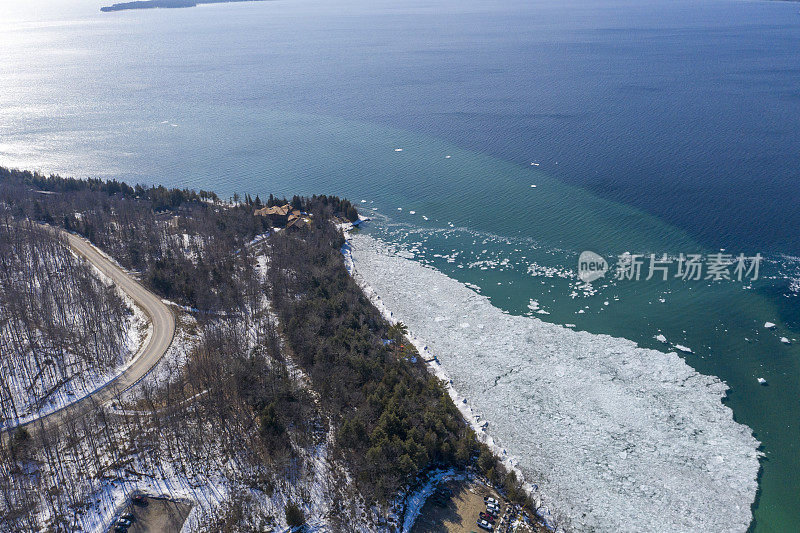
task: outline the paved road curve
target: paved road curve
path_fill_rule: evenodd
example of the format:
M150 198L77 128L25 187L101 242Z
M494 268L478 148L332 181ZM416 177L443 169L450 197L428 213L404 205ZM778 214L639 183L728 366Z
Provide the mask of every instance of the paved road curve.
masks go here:
M171 344L175 331L175 317L171 310L155 295L150 292L97 250L92 244L80 237L62 232L67 239L69 246L78 254L86 259L108 277L123 291L146 313L152 325L152 332L138 351L129 367L114 379L93 393L57 410L8 430L24 427L30 430L61 424L67 420L76 418L108 402L137 382L151 370L164 354Z

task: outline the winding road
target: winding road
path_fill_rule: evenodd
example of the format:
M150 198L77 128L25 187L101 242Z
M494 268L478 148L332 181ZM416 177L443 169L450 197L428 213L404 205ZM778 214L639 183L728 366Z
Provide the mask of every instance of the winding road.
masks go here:
M73 251L84 258L110 279L138 305L148 317L152 325L152 330L125 370L110 381L90 394L56 410L40 416L32 420L7 428L2 432L11 431L23 427L29 430L42 429L60 425L69 420L77 418L110 401L139 381L152 369L165 353L171 344L175 333L175 316L168 306L129 275L86 240L78 236L58 230L67 240L68 244ZM46 228L52 232L54 228Z

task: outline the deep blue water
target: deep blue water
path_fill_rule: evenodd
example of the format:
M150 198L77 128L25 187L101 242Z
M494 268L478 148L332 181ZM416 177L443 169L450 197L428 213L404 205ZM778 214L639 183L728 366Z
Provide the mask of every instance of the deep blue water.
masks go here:
M333 193L345 195L385 215L375 232L412 245L424 239L420 257L460 280L477 284L499 307L523 314L532 298L551 310L546 319L634 339L644 345L660 347L652 338L658 331L696 351L686 359L699 370L721 376L732 388L729 402L739 420L751 426L767 452L756 515L758 532L800 530L800 483L791 473L800 468L800 352L762 331L765 319L779 324L779 335L800 338L800 116L800 6L790 2L580 0L576 2L477 1L295 0L100 14L100 0L38 0L2 3L0 21L0 164L82 176L88 175L255 194ZM679 253L720 249L769 256L769 277L745 291L741 285L611 285L577 303L568 280L531 278L527 262L568 270L584 248L612 256L627 251ZM475 261L513 257L519 268L476 268L435 257L455 250ZM769 378L770 388L757 387L756 375Z

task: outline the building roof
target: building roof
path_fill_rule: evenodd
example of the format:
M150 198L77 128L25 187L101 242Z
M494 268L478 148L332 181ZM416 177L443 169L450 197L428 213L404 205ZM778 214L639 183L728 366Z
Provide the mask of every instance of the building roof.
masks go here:
M267 216L287 216L291 208L290 204L286 204L285 206L280 206L265 207L261 209L255 211L254 215Z

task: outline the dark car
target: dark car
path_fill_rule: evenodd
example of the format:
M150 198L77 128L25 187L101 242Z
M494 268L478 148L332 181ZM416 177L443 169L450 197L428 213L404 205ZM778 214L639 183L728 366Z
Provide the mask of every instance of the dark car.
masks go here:
M116 527L115 525L114 532L117 533L127 533L128 529L127 527L121 525L117 525Z
M131 522L135 521L135 516L131 513L126 513L122 515L119 518L127 520Z
M132 521L128 519L121 517L117 520L116 524L117 526L121 526L127 528L128 528L132 525Z
M480 512L479 517L480 515L480 518L487 521L491 523L495 522L496 517L488 513L482 512Z

